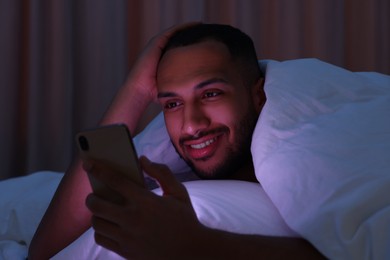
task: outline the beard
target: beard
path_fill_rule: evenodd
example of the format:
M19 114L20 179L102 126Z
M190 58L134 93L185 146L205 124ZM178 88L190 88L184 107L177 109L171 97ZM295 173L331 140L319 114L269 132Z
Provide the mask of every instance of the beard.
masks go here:
M240 121L233 126L236 134L234 140L237 140L234 144L227 147L225 153L226 155L223 161L218 164L214 167L206 170L196 167L196 163L182 155L179 150L173 142L172 143L176 150L176 151L181 157L190 167L197 176L202 179L230 179L234 175L245 165L248 163L252 163L251 150L251 142L253 133L258 117L254 107L250 106ZM219 131L229 132L229 130L222 127ZM206 133L200 134L205 136Z

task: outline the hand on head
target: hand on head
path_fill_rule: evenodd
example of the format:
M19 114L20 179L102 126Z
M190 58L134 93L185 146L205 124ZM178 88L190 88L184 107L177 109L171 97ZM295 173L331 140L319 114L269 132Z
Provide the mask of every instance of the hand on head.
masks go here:
M175 32L199 23L194 22L172 27L152 38L138 57L129 74L126 81L119 90L101 122L102 125L121 122L126 124L132 133L135 131L139 119L150 103L157 102L157 91L156 74L162 51L169 39Z
M164 31L150 39L148 43L138 57L136 62L133 67L125 85L126 87L127 83L135 84L143 90L150 95L151 100L156 100L156 76L158 65L162 52L168 41L171 36L176 32L189 27L199 24L199 22L189 22L181 25L173 26Z

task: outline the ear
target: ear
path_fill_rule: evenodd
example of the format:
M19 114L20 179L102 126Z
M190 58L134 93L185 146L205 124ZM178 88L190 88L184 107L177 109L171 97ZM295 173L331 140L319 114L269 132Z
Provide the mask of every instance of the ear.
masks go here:
M260 113L265 103L266 99L265 93L264 90L264 83L265 81L263 77L260 77L258 81L253 85L252 90L252 95L255 107L257 113Z

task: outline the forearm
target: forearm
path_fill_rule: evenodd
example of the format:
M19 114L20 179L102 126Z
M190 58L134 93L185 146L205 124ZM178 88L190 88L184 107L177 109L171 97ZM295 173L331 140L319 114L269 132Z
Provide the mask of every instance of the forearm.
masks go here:
M81 163L77 160L65 174L34 236L29 247L29 259L47 259L57 253L71 243L90 227L90 222L91 214L85 205L85 198L91 191L88 179L81 167Z
M323 259L326 258L308 242L300 238L277 237L254 235L248 235L238 234L217 230L211 229L204 227L202 231L195 237L190 254L195 254L194 258L211 259L292 259Z
M140 83L141 80L136 77L139 77L136 72L132 71L129 75L125 83L119 90L109 108L104 115L100 123L102 125L113 124L118 123L122 123L126 124L132 134L134 134L142 115L150 104L156 99L157 95L155 89L148 86L142 86L149 83Z
M120 89L117 94L110 106L108 110L105 114L100 123L102 125L118 123L125 123L128 127L131 133L134 133L135 130L141 117L148 106L152 101L152 97L151 93L145 93L137 88L130 87L126 85Z
M30 246L29 257L42 259L46 259L58 252L82 234L90 225L91 214L87 209L85 205L86 196L91 192L91 188L87 176L81 167L81 163L77 162L65 175L58 188L47 211L44 216ZM134 133L140 118L147 107L157 96L157 90L156 75L158 63L161 55L161 51L165 46L167 40L174 31L192 24L188 24L181 27L171 29L152 39L146 47L143 53L140 55L123 87L119 91L99 124L104 125L118 123L123 123L127 125L131 133Z
M34 259L46 259L54 255L71 243L90 227L91 214L85 205L85 200L91 189L88 178L81 165L81 161L77 159L76 161L65 174L34 236L29 249L29 258ZM112 104L100 123L101 125L117 123L124 123L128 125L129 129L133 132L144 110L149 104L151 99L147 94L137 90L128 84L119 91Z

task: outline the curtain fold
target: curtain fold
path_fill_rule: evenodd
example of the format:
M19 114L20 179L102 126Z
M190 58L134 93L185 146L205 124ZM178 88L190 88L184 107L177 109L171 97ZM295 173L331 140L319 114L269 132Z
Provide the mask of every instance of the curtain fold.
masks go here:
M17 0L0 0L0 179L14 177L41 170L65 171L75 153L74 136L77 131L97 124L118 89L124 81L139 52L152 36L169 26L188 21L197 21L232 24L250 35L253 39L260 59L273 59L280 60L313 57L356 71L375 71L390 74L390 3L385 0L213 0ZM159 110L157 105L151 105L143 118L139 131Z

